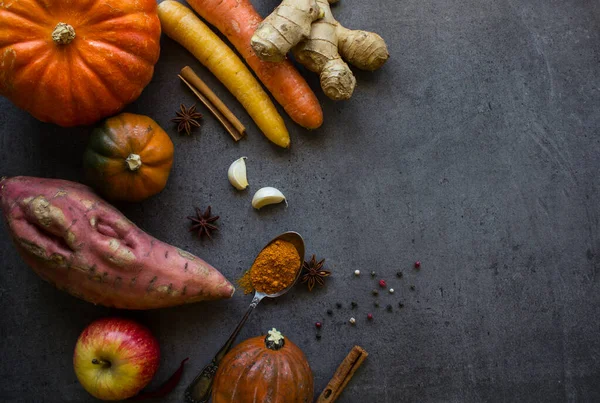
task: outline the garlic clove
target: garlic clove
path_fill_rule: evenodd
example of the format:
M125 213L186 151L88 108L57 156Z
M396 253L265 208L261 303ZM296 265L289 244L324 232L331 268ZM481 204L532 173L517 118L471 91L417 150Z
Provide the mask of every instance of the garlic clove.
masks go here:
M279 202L285 201L287 206L287 202L285 197L278 189L271 187L265 187L258 190L255 194L252 200L252 205L255 209L259 209L267 205L281 203Z
M241 157L233 162L230 166L228 170L228 178L230 182L235 188L239 190L243 190L247 188L249 184L248 184L246 168L245 159L248 157Z

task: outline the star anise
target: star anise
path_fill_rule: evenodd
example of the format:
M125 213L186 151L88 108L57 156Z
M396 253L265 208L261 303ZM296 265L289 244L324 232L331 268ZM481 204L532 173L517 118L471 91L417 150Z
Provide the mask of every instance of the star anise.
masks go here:
M195 206L196 216L188 216L187 218L192 221L192 226L190 227L190 231L197 231L199 237L201 238L205 233L212 241L211 231L217 231L218 227L212 224L219 219L219 216L211 216L211 208L209 205L203 214L201 209Z
M312 290L315 284L324 285L324 278L330 276L330 272L322 269L325 261L325 259L317 262L315 254L314 256L313 254L311 260L303 263L303 267L304 273L301 279L301 283L307 283L309 291L313 291Z
M177 117L171 120L173 122L178 124L177 129L179 133L185 131L186 135L191 135L191 132L194 127L199 127L201 126L198 120L202 118L202 114L196 111L196 106L195 104L188 108L184 104L180 104L180 111L176 111Z

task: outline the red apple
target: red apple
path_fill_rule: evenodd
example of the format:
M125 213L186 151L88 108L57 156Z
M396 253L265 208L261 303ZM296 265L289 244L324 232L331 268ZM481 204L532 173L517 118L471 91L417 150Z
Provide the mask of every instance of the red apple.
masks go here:
M119 318L105 318L96 321L89 325L79 337L75 348L73 360L74 368L77 378L86 391L95 397L104 400L121 400L134 396L151 381L158 368L160 355L158 342L147 328L132 320Z

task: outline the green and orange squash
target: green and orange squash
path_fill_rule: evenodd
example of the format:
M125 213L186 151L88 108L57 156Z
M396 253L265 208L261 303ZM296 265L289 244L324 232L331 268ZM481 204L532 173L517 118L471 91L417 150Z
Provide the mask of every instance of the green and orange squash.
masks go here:
M174 146L168 134L153 120L146 116L127 113L123 113L108 119L99 127L92 132L87 149L84 154L84 169L88 180L97 191L109 200L138 202L158 193L165 187L173 164Z

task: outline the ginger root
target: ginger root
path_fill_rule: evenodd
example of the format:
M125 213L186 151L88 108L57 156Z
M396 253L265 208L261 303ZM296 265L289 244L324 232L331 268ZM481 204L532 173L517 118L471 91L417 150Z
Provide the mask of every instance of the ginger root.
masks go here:
M318 19L323 18L324 14L317 4L317 0L283 0L281 4L260 24L251 39L251 45L254 51L262 60L274 62L282 62L291 48L304 39L309 37L311 30L311 24Z
M361 69L371 71L378 69L388 60L389 54L384 40L377 34L370 32L344 28L333 16L329 5L339 0L284 0L281 4L256 30L251 43L256 54L263 60L278 61L284 60L287 53L291 49L298 62L312 71L320 74L321 86L327 96L335 100L345 100L350 98L356 85L356 80L346 61Z

